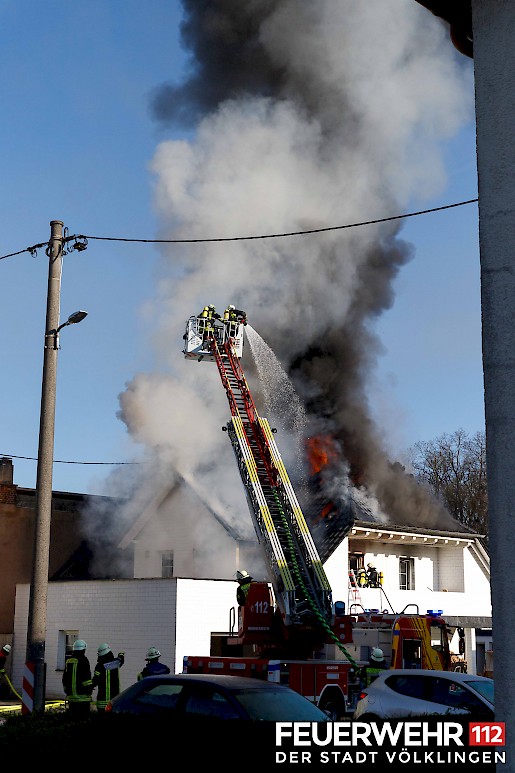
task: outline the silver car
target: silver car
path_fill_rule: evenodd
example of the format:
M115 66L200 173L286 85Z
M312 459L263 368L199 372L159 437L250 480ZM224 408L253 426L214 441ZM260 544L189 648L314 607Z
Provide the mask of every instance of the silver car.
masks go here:
M439 715L466 715L473 719L489 721L494 719L494 682L490 678L464 673L414 669L400 669L398 670L386 670L378 675L370 685L361 691L353 717L357 720L368 721Z

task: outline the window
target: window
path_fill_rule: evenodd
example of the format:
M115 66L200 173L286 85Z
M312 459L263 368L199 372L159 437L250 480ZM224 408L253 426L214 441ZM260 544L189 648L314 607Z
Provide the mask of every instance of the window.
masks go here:
M364 554L356 552L349 554L349 569L357 574L359 570L364 568Z
M190 690L184 705L185 715L190 716L201 717L207 719L239 719L240 717L238 712L225 697L212 688L196 685L191 685Z
M180 694L184 689L182 684L158 684L157 686L152 687L135 698L135 703L143 706L147 706L164 711L172 711L176 709L178 699Z
M386 679L386 684L394 691L403 695L422 700L426 700L426 690L427 684L424 678L420 676L395 676Z
M399 586L400 590L415 590L415 583L414 560L413 558L403 557L399 557Z
M72 655L73 651L73 643L79 638L79 631L75 630L74 631L60 630L58 636L57 662L56 667L57 670L64 670L66 658Z
M163 552L161 555L161 567L162 565L161 573L161 577L165 578L169 578L173 577L173 552Z

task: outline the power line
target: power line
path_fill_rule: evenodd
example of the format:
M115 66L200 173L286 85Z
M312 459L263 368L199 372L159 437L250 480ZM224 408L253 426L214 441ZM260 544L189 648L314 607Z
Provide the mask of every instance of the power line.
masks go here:
M202 238L194 239L142 239L119 237L108 237L85 235L75 235L67 237L64 241L75 239L97 240L140 243L169 244L183 244L225 242L268 239L315 234L375 224L428 214L478 202L478 198L468 200L424 210L377 219L335 226L290 232L246 236ZM43 243L0 257L0 260L18 255L28 251L34 256L36 250L47 245Z
M167 240L133 239L113 237L100 237L80 235L78 238L114 241L164 243L195 243L218 242L253 240L306 235L345 229L391 221L421 215L452 208L479 201L478 198L425 210L388 217L372 220L336 226L290 232L261 235L234 237L227 237L196 239L175 239Z
M420 211L378 219L343 225L302 231L264 235L194 239L159 240L155 239L136 239L117 237L106 237L79 235L67 237L65 241L76 239L147 243L200 243L251 240L306 235L386 222L430 213L478 202L477 198ZM140 462L95 462L60 460L53 460L54 463L67 464L96 465L129 465L140 464ZM17 252L0 257L0 260L20 254L27 251L34 255L36 250L46 245L46 243L41 243ZM38 458L6 454L2 456L13 458L37 461Z
M134 465L141 464L141 462L96 462L80 461L58 460L53 459L53 463L71 464L90 465ZM0 454L0 457L20 459L37 461L37 457L20 456L9 454Z

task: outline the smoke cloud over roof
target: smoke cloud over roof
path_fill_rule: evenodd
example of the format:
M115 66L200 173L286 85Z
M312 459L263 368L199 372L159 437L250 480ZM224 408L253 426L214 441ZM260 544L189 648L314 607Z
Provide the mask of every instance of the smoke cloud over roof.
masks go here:
M442 188L445 182L440 143L455 134L472 112L471 69L450 44L445 28L413 0L319 0L315 3L290 0L184 0L183 44L191 53L188 75L181 83L171 80L157 88L151 99L152 115L164 129L181 130L183 139L163 141L157 148L151 164L161 239L218 239L305 231L395 216ZM225 499L229 511L248 521L244 494L229 444L219 427L229 418L228 406L215 365L186 362L180 354L185 320L210 302L221 312L229 302L247 311L249 323L265 339L290 377L306 411L307 435L329 434L339 451L338 485L352 485L378 503L378 510L394 524L456 529L458 524L398 465L392 464L368 403L367 386L382 349L373 324L394 302L394 281L404 265L415 257L413 247L401 238L402 221L395 221L301 236L163 246L162 273L151 313L160 317L154 345L161 358L161 375L136 375L121 398L121 415L134 439L179 469L201 477L204 486ZM254 375L248 346L242 364Z

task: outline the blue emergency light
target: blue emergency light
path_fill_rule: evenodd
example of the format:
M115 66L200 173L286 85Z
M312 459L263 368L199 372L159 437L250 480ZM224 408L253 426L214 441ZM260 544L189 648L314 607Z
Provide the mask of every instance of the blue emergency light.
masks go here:
M427 611L427 615L436 617L438 616L442 616L443 612L443 610L429 609Z

